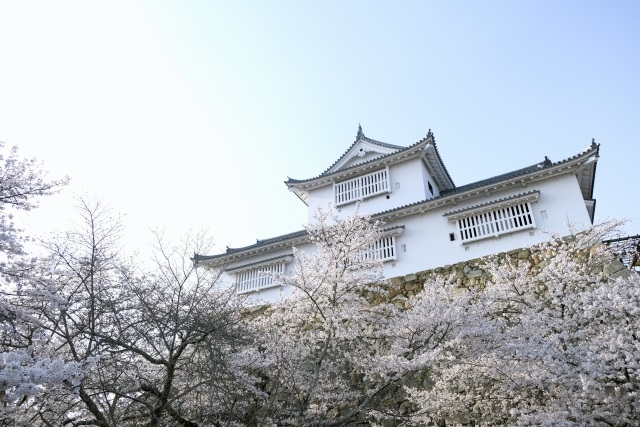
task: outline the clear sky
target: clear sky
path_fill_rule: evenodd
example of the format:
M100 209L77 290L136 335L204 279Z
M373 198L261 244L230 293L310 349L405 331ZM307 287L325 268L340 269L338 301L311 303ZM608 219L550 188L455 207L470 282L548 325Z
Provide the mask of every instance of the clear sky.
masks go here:
M43 161L53 176L70 175L73 181L64 194L43 201L40 211L23 217L31 231L68 227L71 193L86 193L100 197L124 215L133 247L148 239L148 228L163 227L173 234L191 228L209 228L221 250L300 229L306 218L306 206L282 183L288 176L301 179L316 176L336 160L353 143L359 122L368 137L399 145L412 145L433 129L442 158L457 186L542 161L545 155L555 162L578 153L595 138L602 148L595 181L596 217L640 218L638 190L640 103L640 2L636 1L254 1L215 1L45 2L0 0L0 139ZM640 233L640 219L627 226L627 233Z

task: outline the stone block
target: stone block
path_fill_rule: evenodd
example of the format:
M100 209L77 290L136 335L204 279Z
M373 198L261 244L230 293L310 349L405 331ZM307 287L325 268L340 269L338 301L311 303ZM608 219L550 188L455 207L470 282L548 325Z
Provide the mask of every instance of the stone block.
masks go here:
M389 300L391 300L391 302L395 302L400 301L404 302L407 298L404 294L398 294Z
M616 260L611 262L604 265L603 269L603 273L607 276L612 278L623 277L628 276L629 272L623 264Z
M455 271L455 272L452 276L452 280L457 281L463 279L465 276L463 272L458 270L459 271Z
M414 291L419 289L420 287L420 285L416 282L408 282L410 283L405 283L404 288L405 290L410 291Z
M388 291L387 298L389 300L393 300L396 296L404 294L403 293L403 289L401 288L395 288L397 289L392 289Z
M399 287L403 285L404 283L404 279L401 277L395 277L390 279L389 280L389 284L393 287Z
M518 259L528 259L530 256L530 251L528 250L520 250L522 251L518 252L518 256L517 254Z
M484 275L485 274L483 270L475 269L474 270L470 270L470 271L466 273L466 277L471 279L476 278L478 278Z

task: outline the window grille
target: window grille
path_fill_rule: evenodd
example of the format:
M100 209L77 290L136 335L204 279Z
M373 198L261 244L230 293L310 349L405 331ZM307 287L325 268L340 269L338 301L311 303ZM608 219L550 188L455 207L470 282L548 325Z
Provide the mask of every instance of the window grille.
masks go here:
M496 236L514 231L531 228L535 228L533 213L529 202L519 204L495 209L476 214L471 215L458 219L458 226L460 233L462 242L467 242L484 238Z
M371 249L370 250L372 254L381 261L393 260L396 259L395 236L386 236L379 239L371 245Z
M363 255L364 259L375 258L382 261L396 260L396 250L395 235L389 235L381 238L377 240L372 244L370 245L368 249L363 251Z
M236 291L238 294L256 291L262 289L268 288L276 285L271 274L281 274L285 272L285 262L273 264L267 266L263 266L252 269L239 272L235 274L236 280Z
M334 184L335 200L336 207L337 206L370 197L390 191L389 180L389 173L387 167L385 169Z

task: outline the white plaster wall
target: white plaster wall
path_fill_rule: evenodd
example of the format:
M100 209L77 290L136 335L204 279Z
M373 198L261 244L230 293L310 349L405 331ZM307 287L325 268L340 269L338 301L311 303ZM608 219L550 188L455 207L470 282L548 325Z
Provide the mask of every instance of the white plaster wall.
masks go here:
M568 224L588 226L590 221L576 178L571 174L492 194L488 197L482 197L468 200L463 203L433 210L423 214L418 214L388 222L385 226L404 225L405 229L402 235L396 237L397 260L384 263L384 273L387 278L400 276L501 252L528 246L546 241L550 232L565 235L569 234ZM536 228L519 231L501 236L497 238L493 237L465 244L461 243L456 223L449 221L442 215L448 212L526 192L532 190L540 190L540 196L537 202L532 203L532 207ZM278 287L250 294L247 303L251 305L261 303L272 302L289 295L291 290ZM288 248L242 261L243 264L293 252ZM411 171L400 170L395 176L402 182L414 176ZM299 245L300 250L313 251L313 244ZM418 182L422 185L422 173L417 169ZM450 241L449 236L453 232L456 236L456 241ZM286 266L289 273L296 260ZM547 219L542 219L541 211L546 211ZM233 277L223 275L228 281ZM392 173L392 186L395 181ZM369 206L381 206L377 203Z
M437 186L435 181L424 165L423 164L422 171L423 183L423 187L425 192L426 198L438 197L440 195L440 191ZM433 188L433 196L428 187L428 186L429 181Z
M398 164L390 166L390 183L392 191L391 199L393 206L386 206L382 209L376 210L370 213L374 213L393 208L402 206L424 200L428 197L425 193L429 191L424 187L423 172L425 168L420 159L411 159L411 160ZM431 197L429 192L429 198Z
M243 294L247 299L247 305L253 305L274 302L281 298L285 298L290 294L290 290L279 286L270 288L255 292ZM266 260L280 256L293 254L293 250L290 246L270 252L259 254L250 258L246 258L235 262L230 263L224 268L231 268L252 263ZM235 287L235 276L231 273L223 271L220 278L220 284L224 287ZM305 251L314 250L314 246L308 243L297 246ZM285 274L290 272L295 261L286 264Z
M425 168L420 159L412 159L389 167L390 187L391 192L364 199L359 212L372 214L392 209L426 199L431 197L424 180ZM308 223L314 223L314 216L318 208L326 210L333 206L334 200L334 188L332 184L309 191L309 206ZM345 217L355 212L356 202L338 206L340 216Z
M326 211L334 205L334 188L333 183L325 186L311 190L309 194L308 205L308 223L312 224L316 222L314 217L318 209L319 208Z
M369 161L382 156L384 155L383 153L375 152L368 152L361 157L357 157L357 156L351 159L347 162L345 164L341 169L347 168L356 165Z
M580 224L585 227L591 223L575 176L565 176L560 177L527 186L493 194L486 198L470 200L452 207L447 207L431 211L423 215L416 215L399 219L386 225L405 225L405 231L403 235L396 238L398 251L396 263L385 263L385 277L391 277L409 274L415 272L536 244L547 240L549 231L563 235L569 234L568 224ZM447 212L522 193L531 190L540 190L540 199L532 204L536 228L519 231L504 235L462 244L455 221L450 223L443 215ZM455 232L456 240L451 242L448 235ZM540 211L546 211L547 219L542 219ZM406 246L406 252L402 252L402 245Z
M385 155L399 150L380 146L379 145L364 141L359 141L350 151L346 156L354 156L344 163L345 164L340 165L339 169L344 169ZM363 155L361 157L357 156L358 152ZM365 152L360 152L361 149Z

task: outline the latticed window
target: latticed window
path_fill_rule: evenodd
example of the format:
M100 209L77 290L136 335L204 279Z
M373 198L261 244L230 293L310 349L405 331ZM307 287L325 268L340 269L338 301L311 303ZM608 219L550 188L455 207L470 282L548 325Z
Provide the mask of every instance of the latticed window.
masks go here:
M370 245L368 249L363 251L360 255L365 259L375 258L381 261L385 261L396 260L396 248L395 235L387 235L377 240L372 244Z
M396 260L395 236L386 236L379 239L373 244L371 246L369 253L374 255L376 257L381 261Z
M388 168L334 184L335 200L335 205L337 206L381 194L389 191L389 172Z
M533 213L529 201L524 203L516 204L466 216L458 219L457 221L462 242L466 242L499 235L519 230L531 228L535 228Z
M281 274L285 272L285 261L273 264L240 271L235 273L236 283L236 293L244 293L251 292L271 287L275 285L272 274Z

